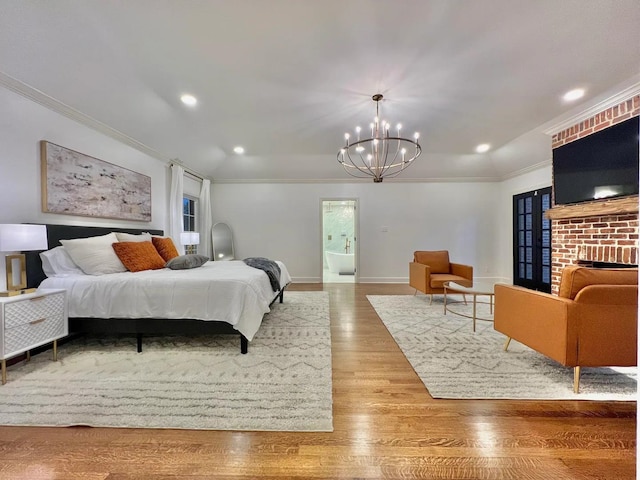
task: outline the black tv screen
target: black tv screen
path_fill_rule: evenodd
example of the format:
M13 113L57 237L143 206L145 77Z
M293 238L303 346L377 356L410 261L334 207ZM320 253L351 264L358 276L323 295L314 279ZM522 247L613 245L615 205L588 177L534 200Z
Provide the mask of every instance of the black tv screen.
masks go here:
M640 146L640 117L637 116L557 148L553 150L553 181L555 204L560 205L638 194Z

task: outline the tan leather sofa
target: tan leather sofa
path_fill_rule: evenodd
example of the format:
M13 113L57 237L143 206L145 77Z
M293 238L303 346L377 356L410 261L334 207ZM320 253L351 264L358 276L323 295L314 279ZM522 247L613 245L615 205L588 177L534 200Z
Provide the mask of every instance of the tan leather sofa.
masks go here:
M637 366L638 298L638 269L599 269L574 266L563 269L558 296L509 285L495 285L495 298L494 329L508 336L504 349L508 348L510 340L514 339L568 367L574 367L574 392L579 392L580 367Z
M439 251L414 251L414 261L409 264L409 282L410 286L416 289L416 293L420 291L431 296L430 303L433 299L433 294L444 294L443 282L452 281L466 282L471 285L473 277L473 268L472 266L449 262L449 254L447 250L441 250Z

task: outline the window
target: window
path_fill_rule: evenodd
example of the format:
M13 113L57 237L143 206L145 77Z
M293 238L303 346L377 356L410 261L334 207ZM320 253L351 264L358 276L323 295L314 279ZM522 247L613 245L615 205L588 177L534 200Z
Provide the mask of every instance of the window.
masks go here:
M188 232L193 232L197 231L196 219L197 199L187 196L183 196L183 231ZM193 254L197 253L197 245L185 245L185 253L189 254Z

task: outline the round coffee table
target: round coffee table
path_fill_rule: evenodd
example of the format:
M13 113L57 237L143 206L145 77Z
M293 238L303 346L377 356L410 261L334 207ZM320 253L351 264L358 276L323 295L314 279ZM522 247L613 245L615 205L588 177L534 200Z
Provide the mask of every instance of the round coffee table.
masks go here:
M443 283L444 291L444 314L446 315L447 311L454 314L473 319L473 331L476 332L476 320L491 321L494 319L477 317L477 303L489 304L490 312L493 315L494 287L496 284L505 282L482 280L475 280L472 282L459 282L449 281ZM462 294L466 305L466 295L472 295L472 315L452 310L449 305L463 303L459 301L448 301L447 294ZM488 296L488 301L479 301L478 297Z

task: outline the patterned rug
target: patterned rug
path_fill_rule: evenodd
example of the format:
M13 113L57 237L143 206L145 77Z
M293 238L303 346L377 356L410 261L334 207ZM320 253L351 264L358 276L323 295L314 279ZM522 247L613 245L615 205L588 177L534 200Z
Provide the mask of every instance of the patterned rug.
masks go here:
M7 384L0 387L0 425L11 425L126 427L188 429L300 431L332 431L332 394L331 343L329 323L329 297L327 292L285 292L284 304L274 303L249 347L249 353L243 356L239 350L239 337L222 335L204 337L145 337L142 354L136 353L135 338L78 338L59 347L58 362L51 361L50 351L32 357L31 361L9 367Z
M515 341L511 342L508 352L502 351L506 336L494 330L492 322L478 320L476 333L472 332L472 320L449 312L444 316L441 296L434 296L433 305L429 307L429 297L421 295L385 295L367 297L381 319L430 393L435 398L462 399L572 399L595 400L637 400L636 368L582 368L579 394L573 394L573 368L567 368ZM451 307L462 313L470 314L472 306L461 303ZM491 318L488 305L478 304L478 315Z

